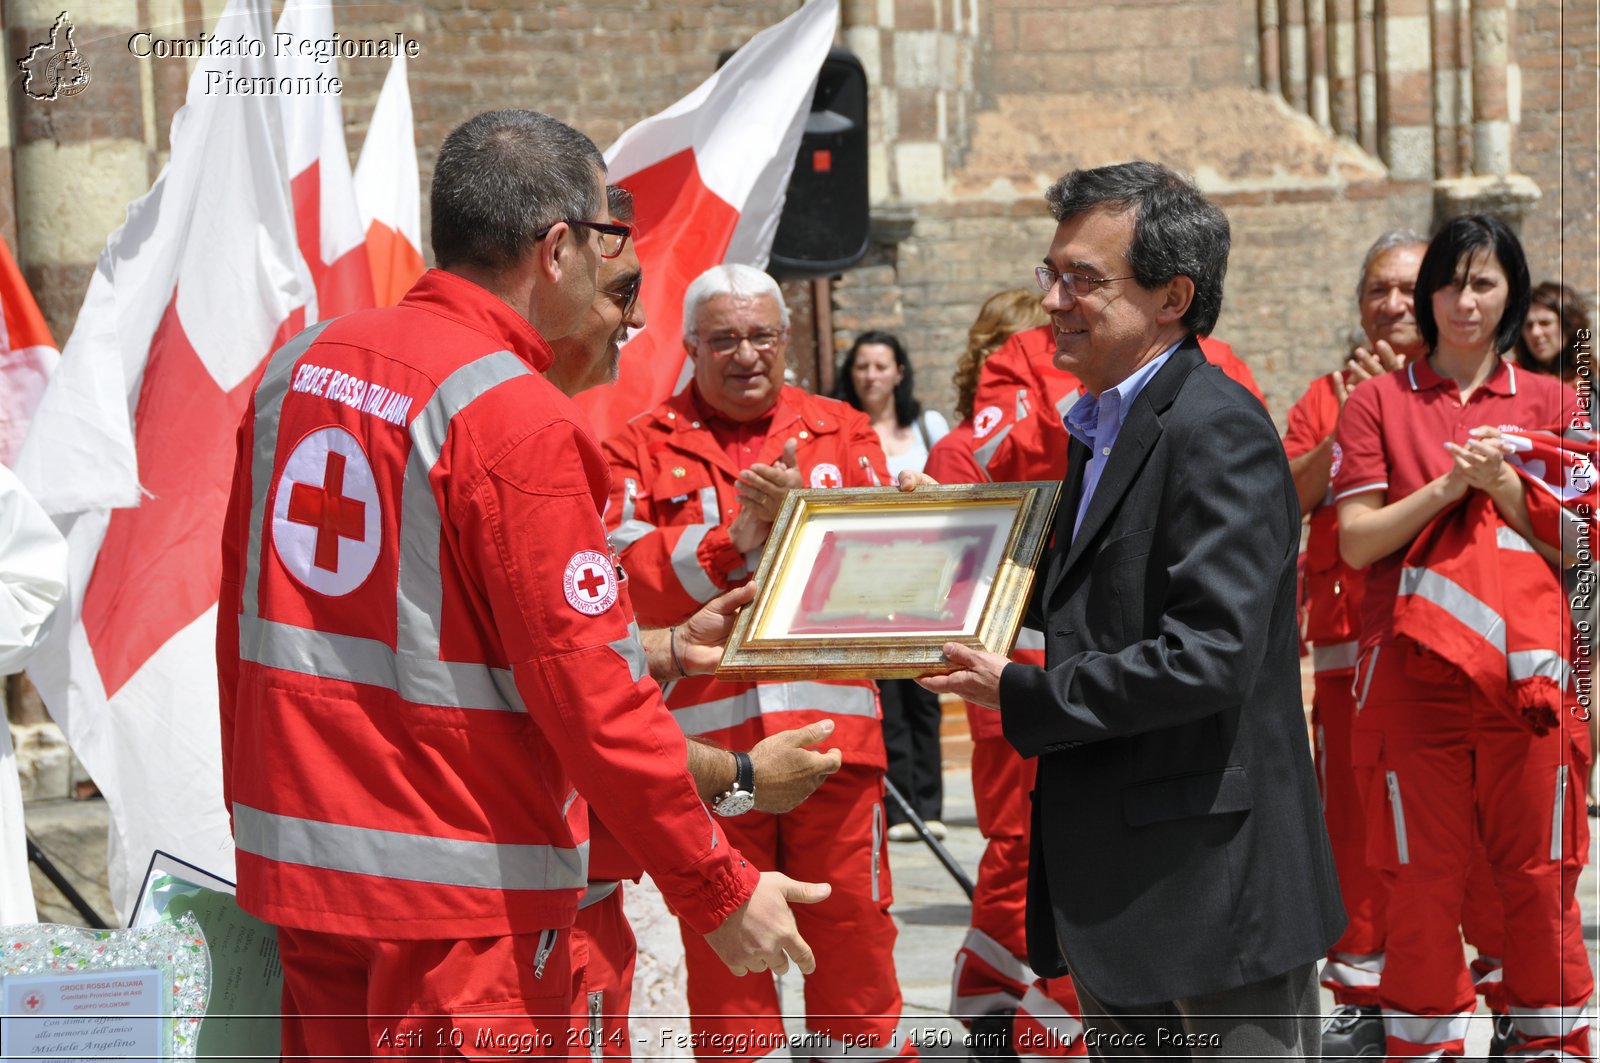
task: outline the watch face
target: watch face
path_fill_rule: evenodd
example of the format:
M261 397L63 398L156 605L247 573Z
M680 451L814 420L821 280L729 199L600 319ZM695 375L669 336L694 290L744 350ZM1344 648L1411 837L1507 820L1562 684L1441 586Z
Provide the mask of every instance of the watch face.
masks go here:
M740 790L733 790L720 797L712 808L719 815L726 817L741 815L751 810L755 804L753 794Z

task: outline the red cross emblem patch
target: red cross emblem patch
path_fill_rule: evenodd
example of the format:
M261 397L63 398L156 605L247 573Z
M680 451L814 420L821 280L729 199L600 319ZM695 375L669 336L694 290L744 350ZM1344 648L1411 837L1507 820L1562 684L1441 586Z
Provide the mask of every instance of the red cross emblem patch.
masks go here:
M273 510L273 542L279 558L296 580L316 592L330 596L342 596L360 587L375 566L381 543L381 515L379 498L371 465L359 441L342 427L330 426L306 434L290 453L278 481Z
M843 486L842 474L838 466L831 463L822 463L815 466L811 471L809 479L810 486L814 488L834 488Z
M618 595L616 574L609 557L595 550L579 550L569 560L564 573L563 588L566 599L573 608L583 614L593 616L604 612L614 604Z
M1003 415L999 407L991 405L978 412L974 419L974 436L981 439L999 425Z

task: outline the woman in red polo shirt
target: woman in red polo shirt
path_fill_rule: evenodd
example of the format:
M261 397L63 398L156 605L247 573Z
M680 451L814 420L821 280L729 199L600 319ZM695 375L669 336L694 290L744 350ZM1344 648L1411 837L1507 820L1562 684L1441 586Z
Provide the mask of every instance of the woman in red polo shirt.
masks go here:
M1495 574L1505 562L1500 550L1535 551L1550 564L1550 630L1559 629L1561 544L1535 538L1520 476L1506 462L1500 433L1570 423L1577 397L1554 377L1530 375L1501 357L1513 346L1529 303L1529 269L1517 238L1496 216L1478 215L1453 220L1430 242L1416 282L1416 316L1430 354L1353 392L1342 413L1335 460L1341 554L1351 566L1368 570L1360 617L1361 656L1354 682L1358 711L1377 718L1379 749L1353 752L1378 760L1383 790L1367 796L1369 857L1394 875L1386 965L1379 990L1391 1059L1462 1054L1475 996L1462 963L1458 922L1476 822L1506 911L1505 995L1513 1023L1506 1054L1590 1056L1585 1006L1593 988L1574 888L1588 845L1575 748L1576 727L1545 726L1542 735L1501 707L1509 699L1470 682L1462 667L1396 632L1396 610L1404 595L1425 598L1455 621L1505 642L1504 611L1528 608L1524 587L1505 594L1496 574L1464 587L1462 569ZM1477 555L1447 559L1456 579L1442 580L1430 566L1442 559L1411 548L1436 519L1481 503L1488 498L1497 531L1469 548Z

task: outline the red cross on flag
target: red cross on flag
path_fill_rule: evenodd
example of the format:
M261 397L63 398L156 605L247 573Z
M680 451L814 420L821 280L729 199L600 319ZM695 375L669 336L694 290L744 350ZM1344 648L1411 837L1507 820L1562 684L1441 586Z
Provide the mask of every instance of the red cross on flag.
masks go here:
M269 0L232 0L211 31L217 39L254 38L263 42L262 56L203 56L191 76L186 106L173 117L170 161L147 194L129 205L127 222L108 239L67 344L15 463L18 474L68 535L73 593L29 671L54 717L107 799L111 810L110 879L117 910L128 912L153 848L160 848L224 877L232 877L232 840L222 800L215 647L221 533L237 426L268 353L304 326L320 280L323 310L345 309L341 249L361 246L359 222L339 222L332 198L317 198L312 225L305 174L316 172L315 189L329 197L329 158L344 153L336 114L315 94L276 97L205 92L208 75L277 76ZM362 465L333 443L297 481L325 494L321 511L292 526L310 541L306 567L330 579L351 579L365 543L376 543L375 508L362 493ZM331 26L293 29L296 19L322 17L297 0L284 13L295 34L332 34ZM279 145L297 145L298 172ZM333 452L343 456L342 476L334 477Z
M21 444L46 384L60 359L59 351L29 288L6 245L0 240L0 463L9 465Z
M645 279L640 295L649 325L623 347L619 380L613 387L591 389L575 399L587 413L598 437L603 439L633 417L671 396L685 381L686 356L682 344L682 298L688 284L708 267L726 262L765 267L780 218L790 175L818 74L835 36L839 0L808 0L800 10L752 38L728 62L677 103L628 129L606 152L610 181L628 188L635 196L637 249Z
M377 102L354 174L354 179L377 306L395 305L424 271L420 229L420 185L411 102L407 81L407 58L402 50L393 60Z
M298 242L315 284L315 301L307 308L309 322L375 306L366 242L344 135L340 94L325 93L279 95ZM270 46L278 63L276 74L293 77L332 77L338 74L337 58L317 59L314 46L334 39L333 7L325 0L287 0Z

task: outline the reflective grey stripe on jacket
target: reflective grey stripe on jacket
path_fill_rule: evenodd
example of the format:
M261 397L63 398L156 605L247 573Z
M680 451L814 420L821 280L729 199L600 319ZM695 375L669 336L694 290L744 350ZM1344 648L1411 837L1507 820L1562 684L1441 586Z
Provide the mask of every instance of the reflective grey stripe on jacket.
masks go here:
M670 555L672 570L683 590L696 601L705 602L718 595L719 589L701 566L698 556L698 547L715 523L702 523L683 526L682 534Z
M872 717L876 715L875 691L871 688L812 682L763 683L731 697L673 709L673 715L686 735L697 735L733 727L762 715L790 711L814 711L828 714Z
M1503 654L1506 648L1504 620L1492 608L1456 582L1429 569L1420 567L1407 567L1402 570L1399 591L1400 596L1414 595L1432 603L1445 610Z
M331 870L425 883L499 890L547 890L583 888L587 883L587 842L572 850L553 846L482 842L411 834L276 815L237 803L233 807L236 843L240 850L271 860Z

